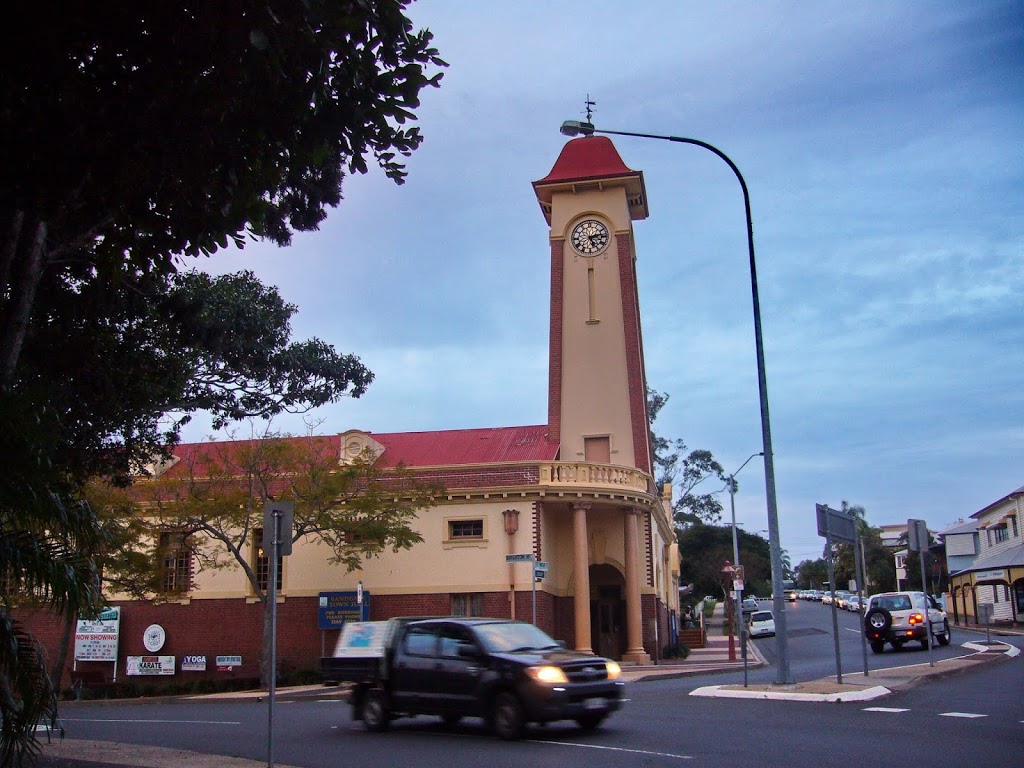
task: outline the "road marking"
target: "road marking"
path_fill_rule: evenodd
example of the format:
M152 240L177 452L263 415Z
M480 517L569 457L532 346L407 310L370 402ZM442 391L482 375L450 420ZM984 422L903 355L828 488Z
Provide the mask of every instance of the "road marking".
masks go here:
M969 713L959 712L948 712L946 713L940 713L939 717L940 716L949 717L966 718L970 719L988 717L984 714Z
M665 757L685 760L694 759L694 756L635 749L613 747L581 743L540 740L529 739L530 742L552 745L618 752L635 754L656 757Z
M82 718L66 718L62 717L61 722L102 723L135 723L158 724L191 724L214 725L241 725L241 721L217 721L195 720L174 720L152 719L116 719Z
M909 711L909 709L903 708L877 707L871 707L867 708L864 708L863 711L875 712L892 713L900 713Z

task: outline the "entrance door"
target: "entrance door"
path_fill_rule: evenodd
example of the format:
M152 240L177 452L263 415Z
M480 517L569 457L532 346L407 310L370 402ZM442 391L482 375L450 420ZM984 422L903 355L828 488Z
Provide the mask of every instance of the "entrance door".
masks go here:
M591 588L591 647L596 654L614 659L621 659L626 649L625 602L623 597L624 587L624 577L613 567L605 564L592 566L590 570Z

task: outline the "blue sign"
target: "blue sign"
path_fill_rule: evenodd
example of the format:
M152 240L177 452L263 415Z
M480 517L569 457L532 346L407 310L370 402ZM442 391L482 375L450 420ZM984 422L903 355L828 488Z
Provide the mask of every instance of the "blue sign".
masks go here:
M348 621L369 621L370 592L363 590L362 595L362 605L359 604L358 591L334 592L319 592L318 619L318 628L322 630L339 629Z

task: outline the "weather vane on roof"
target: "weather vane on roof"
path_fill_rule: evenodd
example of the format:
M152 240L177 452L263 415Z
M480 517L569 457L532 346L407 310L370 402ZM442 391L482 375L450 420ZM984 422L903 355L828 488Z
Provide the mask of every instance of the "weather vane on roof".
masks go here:
M590 124L592 121L593 111L592 107L596 106L596 101L591 100L588 92L585 102L586 112L586 121Z

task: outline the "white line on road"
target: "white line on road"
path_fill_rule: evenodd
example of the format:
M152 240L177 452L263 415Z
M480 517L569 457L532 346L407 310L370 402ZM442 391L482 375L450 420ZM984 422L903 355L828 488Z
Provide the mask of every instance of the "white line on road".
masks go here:
M694 756L634 749L604 746L590 744L567 742L551 741L528 739L532 743L538 743L551 745L573 747L589 749L611 751L636 754L657 757L665 757L685 760L694 759Z
M63 718L62 716L61 721L65 723L69 722L92 723L126 723L165 724L235 725L241 725L241 721L214 721L192 720L135 719L116 719L82 718Z
M864 708L863 711L875 712L892 713L900 713L909 711L909 709L903 708L877 707L871 707L867 708Z
M959 712L948 712L946 713L940 713L940 715L938 716L949 717L966 718L970 719L988 717L984 714L969 713Z

